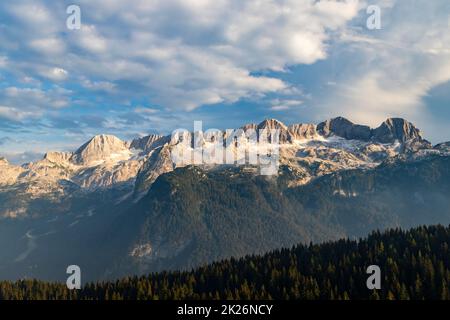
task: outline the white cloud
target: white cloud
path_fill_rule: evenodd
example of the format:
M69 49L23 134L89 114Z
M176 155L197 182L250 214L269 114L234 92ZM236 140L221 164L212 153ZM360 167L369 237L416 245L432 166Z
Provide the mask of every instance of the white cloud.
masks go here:
M55 67L53 68L49 68L41 71L43 72L39 73L44 77L51 80L56 81L62 81L67 79L68 75L68 71L62 68Z
M64 42L60 39L55 37L51 37L47 38L33 39L30 43L30 47L35 50L43 54L48 55L61 55L63 54L65 50L65 46Z
M47 33L56 30L54 22L56 20L53 14L43 1L15 1L6 7L6 11L16 18L31 29L37 32Z
M0 98L3 104L9 107L3 107L3 114L5 118L18 120L22 120L27 117L32 117L37 114L40 115L47 111L67 107L69 102L70 91L59 87L55 87L45 90L34 88L24 88L11 86L6 88L2 91L0 91Z
M284 99L275 99L271 101L271 110L278 111L283 111L302 106L303 105L303 101L302 100Z
M153 108L144 107L140 106L139 106L134 109L134 112L138 114L142 114L146 115L147 114L153 114L158 113L158 110Z
M111 82L105 81L92 81L88 79L83 79L81 82L82 86L87 89L96 91L97 90L112 92L114 90L115 86L115 84Z
M418 0L413 4L398 0L349 1L307 0L212 0L138 0L132 1L112 0L78 0L82 13L82 30L66 30L64 3L47 0L22 0L0 3L0 17L7 16L13 23L6 27L0 24L0 61L0 67L20 79L32 79L18 96L8 96L4 89L0 94L1 104L25 112L45 111L69 105L70 94L43 87L50 81L62 86L81 87L77 100L79 104L92 106L104 102L96 100L108 96L117 105L135 105L133 101L172 110L193 110L203 105L235 102L245 97L266 102L273 111L295 111L305 97L294 84L298 74L291 75L292 66L314 63L322 59L329 60L310 69L321 79L308 87L314 94L308 101L308 116L319 120L334 115L343 115L360 122L376 124L391 115L422 119L425 111L423 100L432 88L450 80L450 35L448 26L449 0ZM381 5L382 30L369 31L365 27L368 3ZM310 80L299 76L299 87ZM330 57L335 60L331 71L321 65L331 66ZM149 112L143 114L156 120L157 116ZM279 103L270 103L277 96Z
M246 97L253 97L286 90L290 85L273 76L260 76L257 72L271 70L284 71L291 65L310 64L326 57L329 32L343 28L358 12L358 1L269 0L251 1L224 0L208 1L156 0L152 1L138 0L132 2L99 0L95 1L79 0L82 13L82 30L65 30L65 10L55 2L23 0L18 4L2 4L20 23L10 28L18 28L7 33L10 38L19 34L39 56L31 67L27 61L16 61L15 69L27 68L39 76L55 81L65 80L68 73L75 79L87 79L98 84L115 83L114 91L123 95L150 96L153 102L170 109L192 110L204 104L231 103ZM48 71L50 65L57 65L63 72Z
M20 121L26 118L33 118L39 116L39 113L32 112L28 111L23 111L19 110L16 108L12 107L2 106L0 104L0 118L1 118L14 121Z
M412 86L392 86L386 85L384 74L374 72L359 78L353 82L348 83L344 86L340 86L338 95L341 100L337 102L338 108L335 101L334 107L336 114L349 116L353 121L370 124L374 126L385 120L388 117L402 117L410 119L416 118L420 113L424 111L421 107L421 96L426 93L425 87L410 85Z
M77 31L77 38L76 43L83 49L93 53L104 53L107 48L106 40L101 36L99 34L96 29L95 25L89 25L83 24L80 31Z

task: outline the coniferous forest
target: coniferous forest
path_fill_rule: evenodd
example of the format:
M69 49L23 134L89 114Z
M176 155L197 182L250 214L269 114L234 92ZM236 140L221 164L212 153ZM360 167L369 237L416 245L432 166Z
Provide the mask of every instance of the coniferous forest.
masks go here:
M110 282L88 283L80 290L68 290L64 283L49 283L36 280L22 280L15 282L0 282L0 299L21 300L67 300L114 300L211 299L223 300L230 299L313 299L332 300L359 299L420 300L425 299L450 300L450 227L439 226L417 227L408 231L397 229L382 232L374 232L366 238L357 241L343 240L315 245L299 245L289 249L277 250L261 256L249 256L239 259L229 259L198 268L189 272L162 272L140 277L129 277ZM369 290L365 284L370 274L365 273L368 265L378 265L381 270L381 290Z

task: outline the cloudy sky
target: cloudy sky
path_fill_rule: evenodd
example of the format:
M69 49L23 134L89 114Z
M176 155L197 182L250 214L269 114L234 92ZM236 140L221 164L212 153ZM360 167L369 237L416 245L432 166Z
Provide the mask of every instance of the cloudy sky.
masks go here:
M194 120L202 120L205 128L233 128L249 122L258 122L268 117L278 119L287 123L314 122L341 115L355 122L376 126L388 117L395 116L404 117L415 123L433 143L450 139L450 0L343 0L339 1L299 0L81 0L77 1L17 0L0 2L0 154L15 162L24 162L38 157L47 150L72 150L95 134L108 133L127 139L148 133L168 133L177 128L192 128ZM67 7L76 3L81 9L81 30L71 30L66 27ZM381 30L367 29L368 5L377 5L381 11Z

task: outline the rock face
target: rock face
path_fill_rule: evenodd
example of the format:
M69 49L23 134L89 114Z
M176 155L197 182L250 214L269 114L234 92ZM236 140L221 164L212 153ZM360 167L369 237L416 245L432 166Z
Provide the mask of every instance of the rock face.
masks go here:
M404 152L417 152L421 150L429 150L433 148L431 143L428 141L421 138L413 138L415 139L411 139L404 141L403 146Z
M280 130L280 143L288 143L297 140L312 139L319 136L318 135L315 124L295 124L288 126L277 120L273 119L267 119L257 125L255 124L247 124L242 127L243 131L249 130L253 130L257 131L262 130Z
M73 153L69 152L49 152L45 154L44 159L57 164L67 164L70 160L73 155Z
M9 162L4 157L0 157L0 166L4 166L9 165Z
M93 189L113 187L121 187L125 184L130 185L135 181L135 178L142 164L142 161L134 160L124 161L117 163L102 165L89 168L81 171L70 179L82 188Z
M162 147L153 150L150 156L140 169L137 175L136 180L134 191L135 195L145 192L148 188L161 174L165 173L170 172L174 169L174 165L171 158L170 153L170 149L168 143Z
M316 125L312 124L295 124L288 127L288 130L290 134L290 141L299 140L312 139L318 137L318 134L316 129Z
M17 166L13 166L9 164L9 163L5 158L1 157L0 160L0 185L7 185L12 184L16 182L20 174L22 174L25 170L22 168Z
M262 130L266 129L270 130L274 129L278 129L282 130L287 131L287 126L283 123L275 119L266 119L260 123L257 127L258 130Z
M450 152L450 141L448 142L446 142L438 144L434 147L434 149L441 150L443 151Z
M134 149L143 150L144 152L148 152L153 149L157 147L161 146L169 141L168 137L163 136L159 135L152 135L154 134L143 137L135 139L131 142L130 147L130 148Z
M257 130L258 136L259 137L262 132L265 132L268 137L268 142L272 141L271 132L271 130L279 130L279 142L281 143L285 143L290 141L290 135L287 126L281 122L275 119L266 119L257 126Z
M126 143L114 136L110 135L100 135L93 138L77 150L72 157L71 161L77 164L84 165L92 163L96 161L101 161L113 155L120 155L129 150Z
M248 124L244 125L241 129L245 131L248 130L257 130L258 125L253 123Z
M350 140L359 140L366 141L370 140L371 136L371 131L370 127L361 125L354 124L350 121L342 117L338 117L321 123L317 125L317 130L322 136L328 137L334 134L335 135Z
M367 126L355 124L348 120L342 117L338 117L323 122L317 125L317 130L320 135L327 137L334 135L350 140L372 141L382 143L393 143L397 141L404 143L411 140L416 141L416 148L417 146L417 142L425 142L421 135L420 130L415 127L412 123L400 118L389 118L376 129L372 129Z
M403 142L414 139L423 140L419 130L411 123L403 119L399 118L390 118L384 122L377 128L373 130L373 140L383 143L391 143L397 140Z
M255 124L247 124L242 127L243 131L250 130L254 130L258 132L260 130L280 130L280 143L289 143L297 140L312 139L318 136L315 124L295 124L288 126L279 121L275 119L267 119L257 125Z

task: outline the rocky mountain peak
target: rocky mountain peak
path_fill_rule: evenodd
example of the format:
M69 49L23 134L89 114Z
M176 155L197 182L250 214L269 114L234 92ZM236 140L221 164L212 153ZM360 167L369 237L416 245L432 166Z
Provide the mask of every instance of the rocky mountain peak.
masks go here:
M254 123L248 123L241 127L241 128L244 132L248 130L255 130L256 132L258 125Z
M411 123L401 118L390 118L385 121L377 128L373 130L373 139L382 143L391 143L397 140L403 142L414 139L418 140L422 140L422 137L419 129L418 129Z
M85 165L96 161L100 161L110 157L111 155L123 153L123 152L128 150L126 143L116 137L112 135L97 135L90 140L76 151L71 158L71 161L77 164L83 164Z
M347 119L342 117L337 117L318 124L317 129L318 133L326 137L334 135L350 140L371 141L382 143L394 143L395 141L399 141L403 143L412 140L419 142L424 141L419 130L411 123L401 118L390 118L385 121L376 129L372 129L368 126L355 124Z
M0 157L0 166L9 165L9 163L6 158L2 157Z
M283 123L275 119L266 119L263 121L257 126L258 130L262 130L266 129L270 130L274 129L287 130L287 126Z
M289 141L290 141L290 135L288 131L288 127L283 123L275 119L266 119L260 123L257 127L258 134L258 138L260 136L261 130L267 130L266 134L269 142L270 141L274 140L270 132L272 130L279 130L279 142L281 143L285 143Z
M45 154L44 159L54 163L60 164L69 162L71 157L73 156L73 153L69 152L49 152Z
M294 124L288 127L288 128L290 135L291 141L295 140L312 139L316 137L317 137L317 133L316 126L315 124Z
M445 142L437 144L434 148L438 150L446 151L450 152L450 141L446 142Z
M333 135L339 136L349 140L359 140L366 141L370 140L371 136L371 130L369 126L355 124L347 119L342 117L338 117L322 122L317 125L317 131L322 135L326 137Z
M169 141L168 137L165 137L160 135L150 134L150 135L139 138L134 139L130 144L130 148L135 149L142 150L145 152L160 146Z

